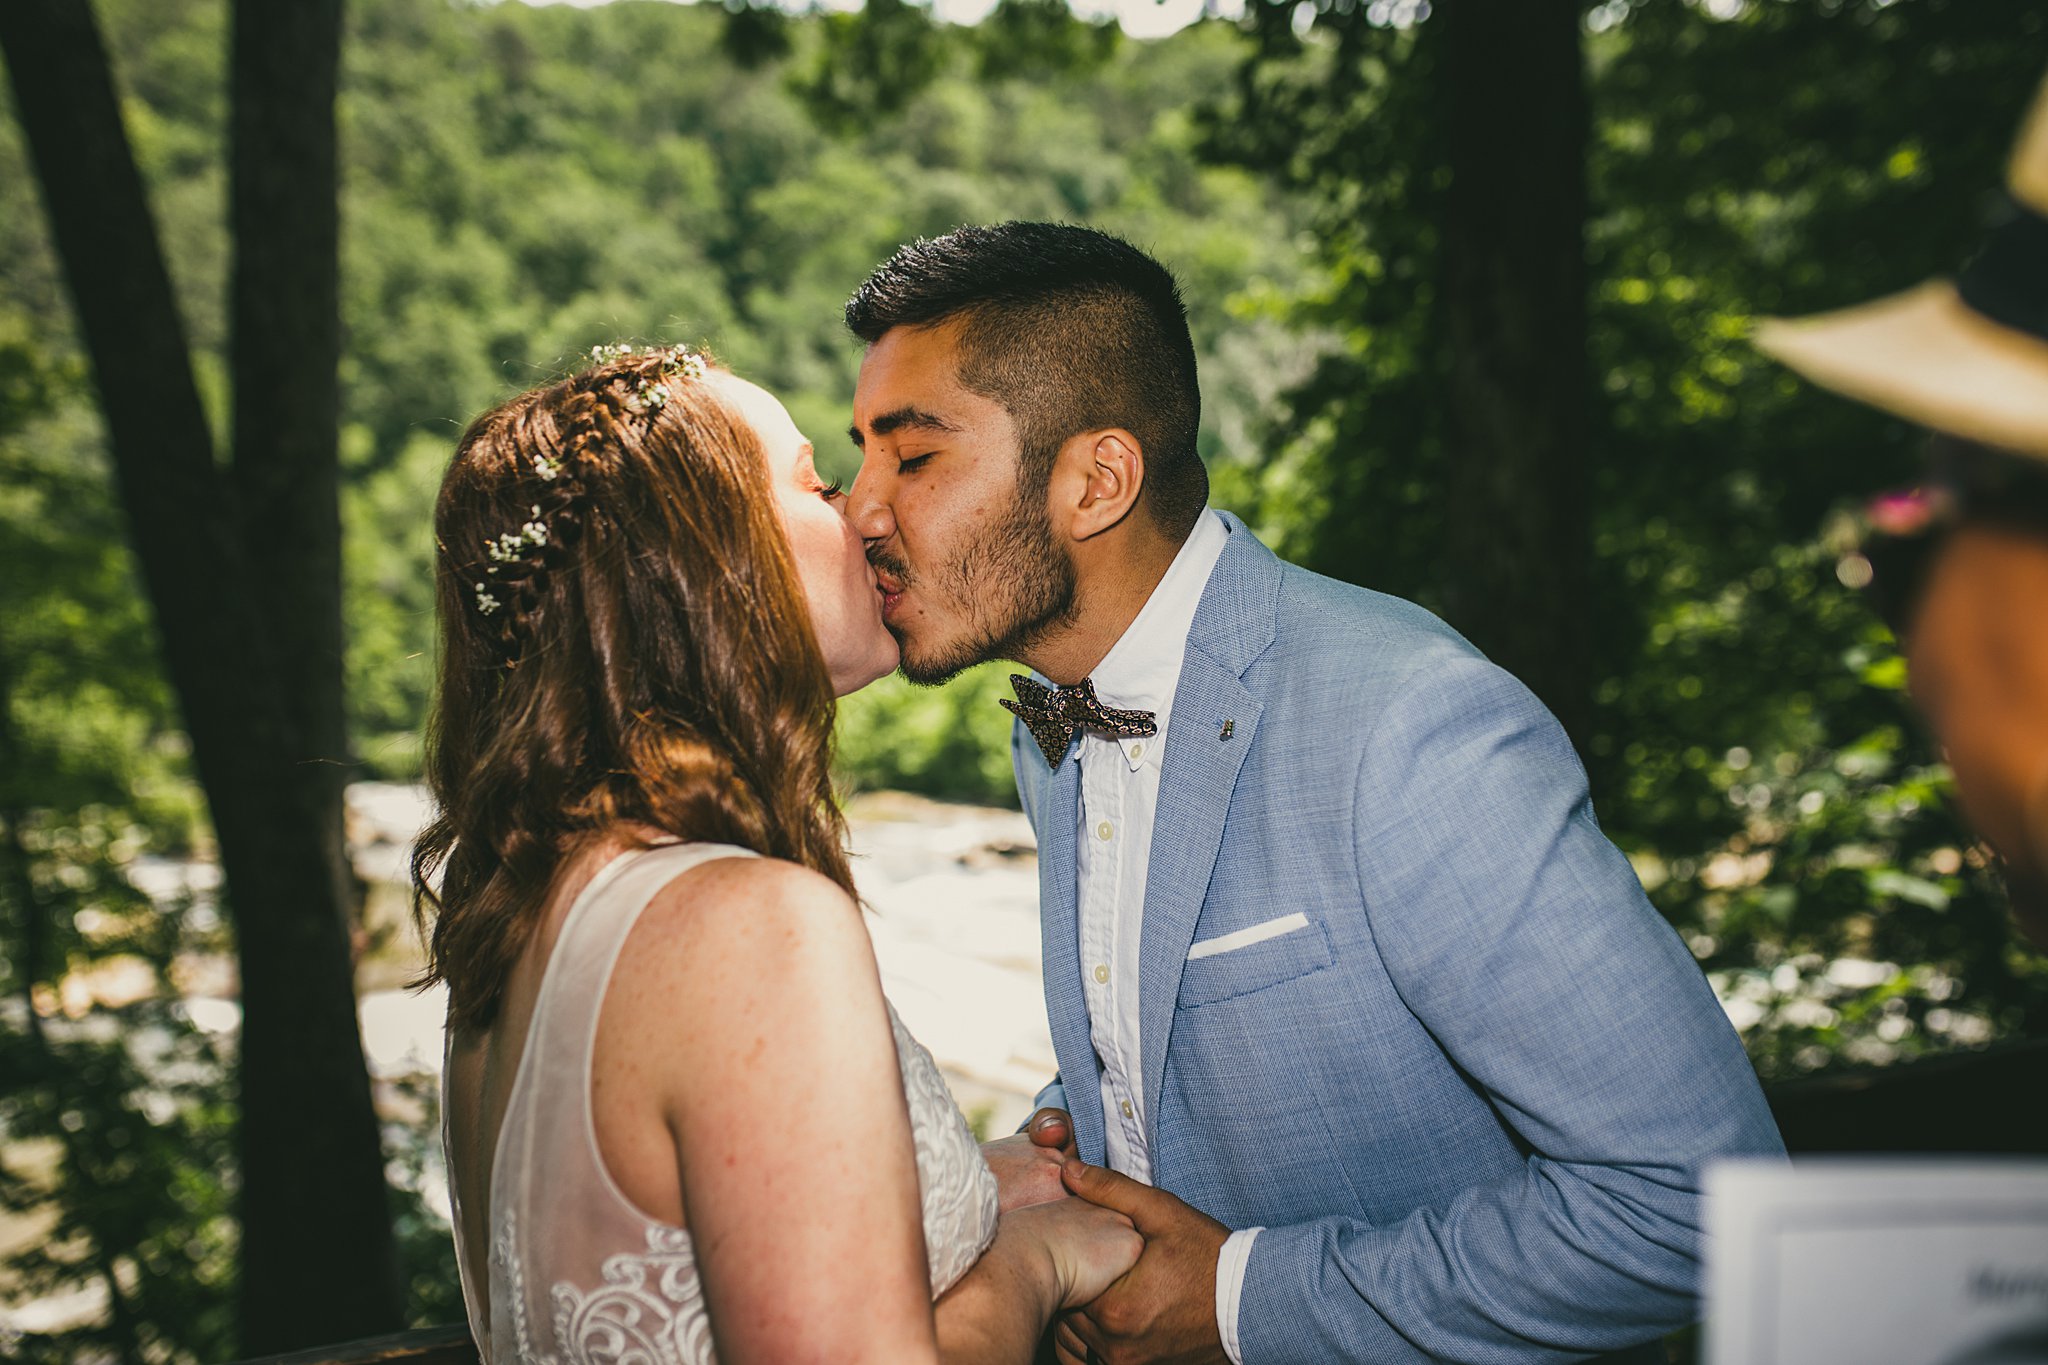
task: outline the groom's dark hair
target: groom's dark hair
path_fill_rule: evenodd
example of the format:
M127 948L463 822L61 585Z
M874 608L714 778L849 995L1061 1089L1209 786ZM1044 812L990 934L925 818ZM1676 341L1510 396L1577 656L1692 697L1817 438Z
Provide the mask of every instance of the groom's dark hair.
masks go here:
M1020 495L1042 497L1058 450L1075 433L1111 426L1127 429L1140 441L1145 458L1144 495L1156 524L1169 534L1185 535L1207 502L1208 480L1196 447L1200 410L1196 358L1179 289L1167 268L1131 244L1107 233L1068 224L1012 222L967 228L902 247L862 283L846 304L845 319L852 332L870 346L895 327L958 323L963 385L1002 404L1018 421L1023 441Z

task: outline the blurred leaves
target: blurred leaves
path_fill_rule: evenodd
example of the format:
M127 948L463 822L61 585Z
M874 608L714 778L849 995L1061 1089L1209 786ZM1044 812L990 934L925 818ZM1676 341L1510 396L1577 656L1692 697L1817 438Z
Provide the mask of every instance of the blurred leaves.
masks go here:
M234 1237L226 1061L167 986L179 955L220 943L213 909L178 896L157 905L136 888L141 869L199 843L201 810L102 462L95 449L99 430L79 363L38 340L34 321L0 301L0 602L0 982L0 1206L11 1234L5 1265L8 1299L105 1303L82 1329L0 1335L0 1351L15 1360L191 1360L229 1355Z
M1887 633L1839 580L1822 532L1833 505L1909 476L1919 461L1916 432L1797 382L1746 344L1751 315L1839 307L1951 271L1970 252L2021 112L2040 78L2048 19L2036 10L1945 0L1778 0L1734 6L1728 20L1684 0L1615 0L1589 8L1591 354L1600 413L1593 446L1595 722L1586 756L1602 820L1729 1001L1766 1077L2048 1030L2048 970L2011 933L1998 883L1954 809L1945 771L1903 692L1904 667ZM1439 266L1433 220L1448 168L1431 134L1435 30L1411 5L1255 5L1248 17L1259 52L1205 122L1217 155L1268 167L1312 200L1329 284L1284 306L1299 323L1342 338L1299 388L1263 462L1218 480L1261 530L1303 563L1432 605L1444 575L1440 478L1442 340L1431 308Z
M1007 678L1017 667L996 662L975 668L941 688L920 687L895 674L841 701L837 726L842 784L854 790L908 790L943 799L1007 806L1018 804L1009 746L1010 714L1000 708L998 698L1014 696Z
M1223 86L1245 49L1232 28L1205 24L1159 44L1134 44L1045 0L1010 0L974 29L946 26L901 1L801 19L706 6L617 3L598 10L367 2L354 5L343 100L345 387L351 705L361 760L376 775L410 777L431 674L431 594L424 511L463 423L490 403L559 372L592 344L623 339L700 343L780 396L816 442L827 477L855 466L843 431L859 356L839 317L850 290L901 242L968 223L1018 217L1091 221L1155 244L1185 275L1210 380L1204 451L1239 445L1277 414L1276 395L1305 372L1309 349L1277 315L1228 311L1241 292L1298 289L1314 269L1295 249L1295 210L1243 170L1203 165L1185 107L1189 91ZM721 43L747 60L717 61Z

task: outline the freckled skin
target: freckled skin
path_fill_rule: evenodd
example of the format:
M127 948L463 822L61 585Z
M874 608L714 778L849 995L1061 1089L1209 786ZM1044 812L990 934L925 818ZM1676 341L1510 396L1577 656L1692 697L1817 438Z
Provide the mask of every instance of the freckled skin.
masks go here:
M2034 943L2048 946L2048 540L2009 531L1967 525L1950 535L1935 562L1904 643L1912 696L1941 741L1955 774L1959 800L1967 816L2005 861L2016 917Z

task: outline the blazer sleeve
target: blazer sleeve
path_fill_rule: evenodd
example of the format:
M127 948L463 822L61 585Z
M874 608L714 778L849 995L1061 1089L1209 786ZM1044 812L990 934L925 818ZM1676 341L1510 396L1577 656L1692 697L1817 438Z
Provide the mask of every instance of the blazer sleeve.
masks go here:
M1343 1216L1262 1230L1251 1248L1238 1321L1244 1365L1289 1361L1552 1361L1611 1351L1651 1339L1695 1319L1702 1238L1701 1169L1713 1157L1783 1154L1779 1136L1742 1046L1688 950L1646 899L1628 861L1597 827L1581 767L1559 724L1517 680L1479 656L1458 654L1415 669L1373 724L1356 781L1355 860L1374 939L1401 999L1520 1137L1528 1156L1512 1177L1476 1186L1388 1225Z
M1057 1071L1052 1080L1040 1090L1034 1100L1033 1113L1048 1107L1068 1111L1067 1099L1061 1075ZM1019 1126L1018 1132L1023 1132L1023 1125ZM1026 1124L1030 1120L1027 1115Z

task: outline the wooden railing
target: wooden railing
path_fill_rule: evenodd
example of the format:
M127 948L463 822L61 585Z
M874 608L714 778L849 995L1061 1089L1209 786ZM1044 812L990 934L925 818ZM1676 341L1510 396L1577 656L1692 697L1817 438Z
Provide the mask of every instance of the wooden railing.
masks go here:
M316 1347L288 1354L255 1358L243 1365L479 1365L479 1354L466 1326L442 1326L363 1339L338 1345Z
M1810 1080L1783 1083L1767 1089L1769 1099L1789 1150L1796 1154L1853 1153L1895 1153L2048 1154L2048 1040L2008 1044L1975 1052L1949 1054L1887 1067L1838 1072Z
M2041 1097L2048 1094L2048 1041L2031 1042L1776 1085L1767 1094L1789 1149L1795 1154L1860 1153L2015 1153L2048 1155L2048 1120ZM465 1327L446 1325L246 1361L241 1365L479 1365L479 1354Z

